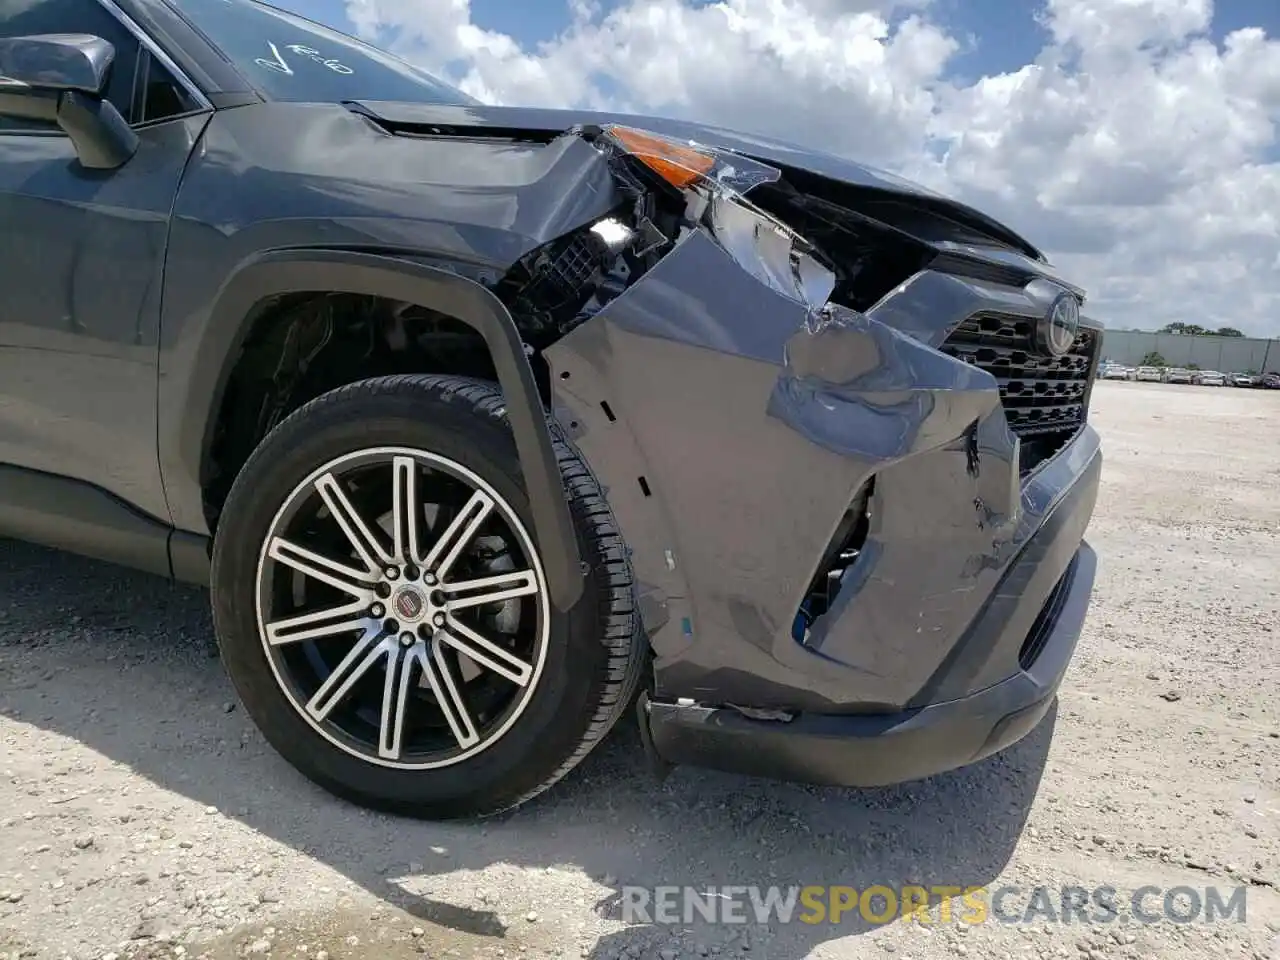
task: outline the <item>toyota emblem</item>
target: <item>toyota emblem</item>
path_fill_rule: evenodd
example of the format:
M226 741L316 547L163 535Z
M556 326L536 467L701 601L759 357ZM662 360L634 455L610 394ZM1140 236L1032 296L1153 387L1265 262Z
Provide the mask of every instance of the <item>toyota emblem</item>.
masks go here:
M1046 314L1037 324L1035 332L1036 347L1042 353L1052 357L1062 357L1070 351L1079 333L1080 327L1080 315L1079 302L1075 296L1068 292L1063 292L1054 300Z

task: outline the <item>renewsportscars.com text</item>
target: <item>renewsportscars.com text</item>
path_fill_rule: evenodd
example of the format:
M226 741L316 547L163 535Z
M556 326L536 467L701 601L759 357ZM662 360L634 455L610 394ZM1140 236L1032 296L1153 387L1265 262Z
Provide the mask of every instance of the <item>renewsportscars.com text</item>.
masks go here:
M670 886L621 888L621 909L623 922L690 925L696 922L735 924L803 923L816 925L858 921L875 926L902 920L923 923L1079 924L1083 925L1136 922L1140 924L1246 922L1248 889L1242 886L1227 888L1182 886L1167 888L1149 885L1125 893L1113 887L1051 886L1022 887L900 886L875 885L860 889L849 886L728 886L708 887Z

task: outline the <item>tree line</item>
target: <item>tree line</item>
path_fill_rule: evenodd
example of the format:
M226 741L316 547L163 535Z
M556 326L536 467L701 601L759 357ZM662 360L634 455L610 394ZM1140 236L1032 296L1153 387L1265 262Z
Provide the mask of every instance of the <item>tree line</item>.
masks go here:
M1159 334L1172 334L1177 335L1200 336L1243 337L1243 332L1233 327L1222 327L1215 329L1193 324L1174 322L1163 327L1155 332Z

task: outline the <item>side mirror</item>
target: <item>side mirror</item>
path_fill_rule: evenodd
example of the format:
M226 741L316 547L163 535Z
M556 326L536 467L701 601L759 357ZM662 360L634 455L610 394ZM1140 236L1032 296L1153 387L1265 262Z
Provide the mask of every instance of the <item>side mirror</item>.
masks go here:
M103 94L115 52L111 43L99 37L73 34L52 34L48 35L0 39L0 84L6 85L15 83L43 91L75 91L99 98Z
M137 150L139 139L113 105L102 97L115 54L112 44L96 36L76 34L53 34L0 39L0 116L56 122L72 141L82 165L94 169L116 169L128 161Z

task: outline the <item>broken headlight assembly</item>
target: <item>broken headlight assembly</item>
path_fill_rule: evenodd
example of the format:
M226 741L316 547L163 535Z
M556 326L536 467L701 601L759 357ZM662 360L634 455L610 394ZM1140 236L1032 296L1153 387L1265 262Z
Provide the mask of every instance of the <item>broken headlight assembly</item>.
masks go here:
M827 303L836 285L836 275L821 252L783 222L744 197L754 187L779 181L780 170L738 154L619 125L575 129L608 155L623 200L612 213L528 253L498 283L497 292L519 320L527 341L538 350L599 311L663 258L672 245L689 232L698 229L714 239L741 269L777 293L816 312Z
M746 199L745 193L757 186L779 180L779 170L741 155L693 142L684 142L648 131L617 125L601 127L603 139L621 153L635 160L686 200L685 222L702 225L743 270L774 291L814 310L825 306L835 287L837 277L820 251L784 223Z

